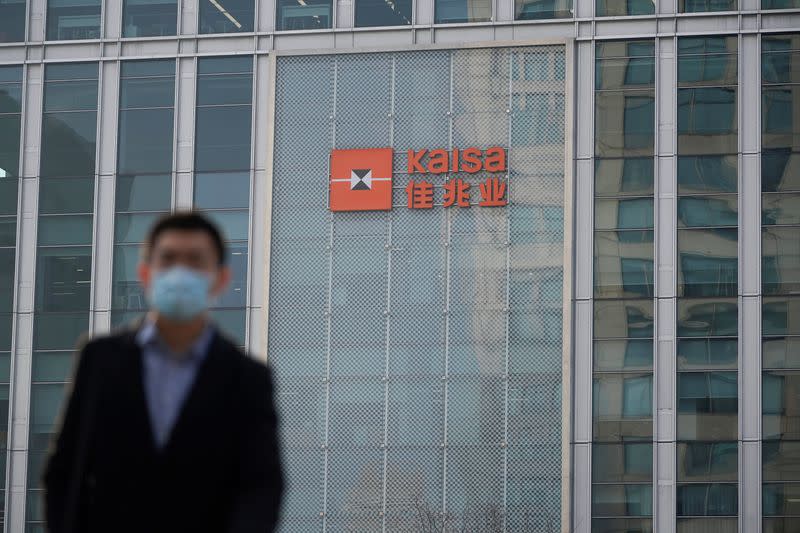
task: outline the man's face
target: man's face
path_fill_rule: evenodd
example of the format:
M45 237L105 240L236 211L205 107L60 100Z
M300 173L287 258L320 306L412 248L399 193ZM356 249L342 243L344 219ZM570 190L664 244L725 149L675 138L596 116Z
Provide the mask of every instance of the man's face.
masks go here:
M149 291L154 275L175 266L182 266L204 274L211 280L210 295L214 297L220 295L226 288L230 280L230 271L228 267L220 265L218 255L212 239L205 231L181 230L166 230L158 236L147 258L140 263L138 270L139 279L145 289Z

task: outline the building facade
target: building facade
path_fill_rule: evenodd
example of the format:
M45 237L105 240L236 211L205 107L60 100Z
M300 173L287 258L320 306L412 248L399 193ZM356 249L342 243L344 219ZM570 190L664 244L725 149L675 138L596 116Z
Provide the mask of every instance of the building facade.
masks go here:
M211 311L224 331L273 367L288 488L280 528L284 532L693 532L799 533L800 527L800 4L795 0L276 0L73 0L0 0L0 409L3 426L3 526L7 532L43 531L39 475L72 368L74 342L83 332L99 335L140 315L147 302L135 279L139 247L152 220L174 209L200 208L220 224L229 243L233 282Z

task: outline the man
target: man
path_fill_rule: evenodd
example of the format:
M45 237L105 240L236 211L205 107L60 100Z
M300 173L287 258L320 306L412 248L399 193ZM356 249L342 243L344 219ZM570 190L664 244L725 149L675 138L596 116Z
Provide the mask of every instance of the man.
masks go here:
M276 418L273 406L271 375L266 366L244 355L215 328L208 315L208 305L226 289L231 273L225 262L225 247L218 230L206 218L194 213L180 213L161 218L150 231L137 272L151 309L133 329L87 342L80 351L71 392L61 419L60 430L44 473L46 520L50 533L136 532L205 533L273 532L283 487L276 439Z

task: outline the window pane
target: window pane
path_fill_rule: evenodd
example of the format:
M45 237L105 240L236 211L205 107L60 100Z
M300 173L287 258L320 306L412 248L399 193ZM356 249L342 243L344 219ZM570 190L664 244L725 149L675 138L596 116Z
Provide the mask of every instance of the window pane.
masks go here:
M7 307L0 315L0 351L6 352L11 350L12 338L12 332L13 322L12 315Z
M654 190L654 165L652 157L644 157L640 158L610 159L595 158L595 197L616 196L645 196L652 195Z
M681 297L733 296L737 295L738 279L738 255L737 228L678 230L678 254L679 258L678 281L678 292Z
M800 101L800 86L787 86L778 88L762 88L762 145L764 149L783 148L790 148L796 146L800 143L800 121L793 120L797 108L794 104Z
M771 441L765 440L762 445L763 471L763 481L795 481L800 480L800 441Z
M736 372L680 372L678 376L678 418L677 422L678 438L688 440L728 440L737 438L738 430L738 389Z
M539 19L562 18L570 18L573 16L572 11L572 0L515 0L515 20L528 20Z
M16 219L15 215L10 217L0 217L0 247L8 246L13 247L16 245Z
M210 218L216 223L222 232L226 241L247 240L248 236L248 227L249 217L247 211L205 211L204 214Z
M198 76L197 85L197 106L203 106L208 105L239 104L250 105L252 98L252 73L244 74L204 75Z
M653 452L652 443L616 444L600 444L594 443L592 447L592 481L596 483L600 482L607 483L648 482L652 480L653 460Z
M277 5L277 30L301 30L331 28L332 23L332 0L305 0L305 4L301 4L294 0L278 0Z
M654 277L653 272L653 231L595 232L595 266L594 277L595 297L625 297L629 298L642 297L652 297Z
M117 211L166 211L170 209L171 199L172 177L168 174L161 175L117 176L115 190Z
M196 173L194 187L194 208L247 208L249 204L250 188L250 172L218 172L216 173Z
M621 58L596 59L595 84L595 90L602 90L632 88L634 89L651 87L654 83L654 57L625 57Z
M45 80L48 84L52 81L98 79L99 73L98 63L89 62L81 63L71 63L55 63L47 64L45 70Z
M252 73L253 69L253 55L237 55L235 56L220 56L202 57L198 59L198 75L203 76L207 74L224 74L247 73Z
M141 109L143 110L120 111L119 140L119 151L118 172L127 174L146 173L163 173L172 171L173 123L173 109Z
M652 504L653 498L652 485L637 484L617 485L607 485L593 484L592 489L592 516L652 516Z
M764 298L762 310L762 333L764 336L775 335L800 335L800 298L794 297L786 298Z
M92 213L94 209L94 191L95 177L86 178L41 178L39 188L39 214L80 213Z
M687 194L713 192L737 192L737 156L719 156L715 155L707 156L682 156L678 158L678 168L677 173L679 194Z
M476 22L482 22L491 20L492 12L492 5L490 0L436 0L435 5L435 23L453 23Z
M130 243L141 243L145 241L147 234L155 221L163 215L163 213L148 213L144 214L117 214L115 218L114 235L115 233L115 243L121 244Z
M678 90L678 149L680 154L713 153L735 153L737 149L737 133L736 88L685 88Z
M594 371L641 370L653 370L653 339L631 339L629 340L612 340L594 341L593 355L594 359Z
M13 304L14 278L15 274L15 248L0 248L0 312L7 312L12 310ZM0 344L0 350L7 349ZM0 337L4 336L0 334Z
M593 440L608 442L614 441L647 440L652 439L652 374L594 374L593 383Z
M700 339L678 339L677 344L677 366L679 370L718 369L736 369L738 365L738 342L736 338L724 338Z
M31 387L31 402L30 411L31 415L30 428L31 434L40 434L48 435L54 431L54 424L61 409L61 403L63 399L65 386L62 384L33 384Z
M677 443L677 481L736 481L738 474L738 442L690 442L690 443Z
M597 0L596 5L596 16L600 17L607 16L624 16L645 15L654 13L654 2L651 0Z
M677 305L677 336L682 337L736 336L738 331L738 311L736 299L679 299Z
M778 51L771 53L767 52L768 48L768 44L762 40L761 70L762 74L762 83L766 84L777 83L791 83L792 81L800 79L800 51L796 50L792 51L787 50L783 51Z
M633 229L653 229L654 201L652 197L642 198L608 199L595 199L595 230L620 229L628 230Z
M679 58L678 71L678 80L679 86L725 85L737 85L737 54L699 54L697 55L684 55Z
M5 178L14 177L18 176L19 158L20 154L21 118L20 114L11 114L7 115L0 115L0 181ZM1 205L4 200L0 200Z
M197 108L196 125L195 169L201 171L247 169L251 167L250 161L251 133L251 106L201 107Z
M390 4L380 0L356 0L355 5L355 27L390 26L407 25L411 24L412 14L412 2L409 0L399 0Z
M678 221L679 227L705 227L738 226L738 196L734 195L699 196L684 196L678 198Z
M766 193L762 195L762 225L800 225L800 194L794 193Z
M176 34L177 12L177 5L175 0L124 0L123 7L123 37L166 36Z
M737 515L738 492L736 484L712 483L714 484L686 484L677 486L677 516L733 516ZM736 519L732 521L733 529L715 527L716 522L703 520L685 521L678 520L678 531L682 533L687 532L720 532L727 531L736 532Z
M74 352L70 351L62 352L34 352L32 360L32 382L64 382L71 379L75 358Z
M47 40L96 39L100 37L100 27L101 5L100 0L48 0L47 7Z
M595 300L594 305L594 326L593 331L595 339L610 338L636 338L653 337L653 300Z
M737 0L679 0L679 12L683 13L721 11L729 11L737 9ZM688 531L684 529L680 530L681 532Z
M800 516L800 483L788 483L784 484L764 484L763 489L763 499L762 508L764 516L770 516L791 515Z
M762 340L762 347L763 369L778 369L787 368L800 369L800 337L781 337L777 338L767 338Z
M200 34L220 33L253 32L254 4L253 0L226 0L222 2L200 2L199 7Z
M18 194L18 178L0 178L0 215L11 215L16 216L17 212Z
M115 246L114 253L112 308L118 310L147 310L147 303L145 292L138 279L137 266L140 260L140 247L136 245L128 245L124 246Z
M600 518L602 519L593 518L591 523L592 533L615 533L624 532L653 533L652 519L634 518Z
M762 229L762 290L764 294L793 294L800 291L800 227L775 227Z
M210 312L211 316L222 332L230 337L232 341L242 347L245 341L245 333L246 309L212 309Z
M654 92L650 89L640 91L610 92L595 93L595 154L603 157L638 156L653 154L655 124Z
M124 109L150 107L172 107L175 95L174 77L166 77L161 77L122 79L120 93L120 109Z
M247 286L248 257L248 248L246 243L235 243L228 246L228 265L231 270L231 282L226 292L220 296L214 305L217 307L242 307L246 306Z
M97 76L93 74L92 78L79 80L51 81L46 82L44 92L44 111L48 113L59 111L73 111L84 110L89 111L96 110L98 98L98 87Z
M174 78L175 74L176 63L175 59L159 59L155 60L149 59L144 60L130 60L122 61L120 65L121 75L121 79L138 78L163 77Z
M34 336L33 347L37 350L74 350L80 336L87 332L89 325L89 318L87 310L75 313L37 313L34 318ZM88 308L88 303L84 306Z
M38 241L39 245L92 245L92 215L60 215L58 216L41 216L39 220L38 235Z
M800 522L797 517L783 517L781 518L764 518L763 523L763 533L800 533ZM773 3L780 2L787 2L792 0L772 0ZM764 2L768 2L771 0L761 0Z
M48 113L43 116L42 132L41 165L40 172L42 176L93 176L95 172L96 126L96 112L72 112Z
M25 36L26 16L26 0L9 0L8 2L0 3L0 42L20 42L24 41Z
M800 440L800 413L797 408L800 404L800 372L764 372L762 379L762 400L763 422L762 430L764 439L778 438Z
M75 311L89 308L89 303L91 272L91 247L60 247L56 248L38 248L36 280L36 309L44 311Z

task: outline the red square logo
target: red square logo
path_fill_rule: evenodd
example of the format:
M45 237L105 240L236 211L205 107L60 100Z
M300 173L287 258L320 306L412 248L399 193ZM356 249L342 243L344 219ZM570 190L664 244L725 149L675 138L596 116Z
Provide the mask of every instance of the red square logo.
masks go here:
M335 212L354 211L390 210L392 205L392 148L375 148L366 149L333 150L331 154L330 197L330 209Z

